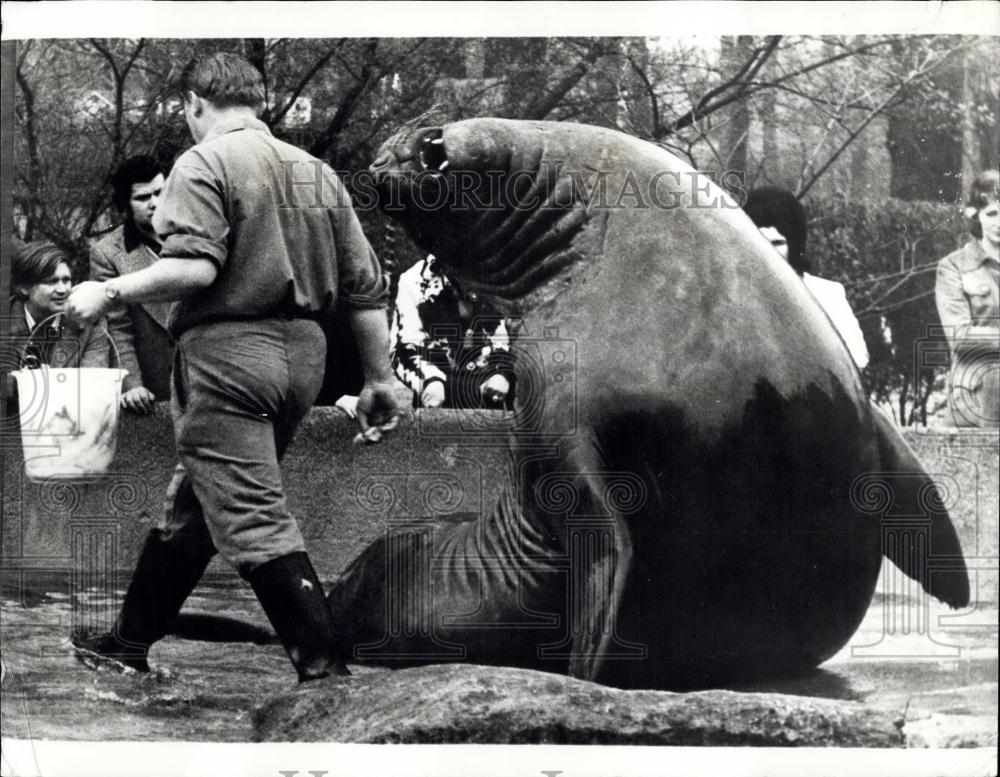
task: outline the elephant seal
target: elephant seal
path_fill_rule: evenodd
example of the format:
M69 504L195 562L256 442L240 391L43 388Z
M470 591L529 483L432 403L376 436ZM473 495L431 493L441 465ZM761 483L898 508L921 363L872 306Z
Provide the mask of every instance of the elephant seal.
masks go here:
M356 658L398 666L456 660L548 670L619 687L687 688L804 671L834 655L855 632L872 598L885 545L893 560L931 594L957 608L969 603L968 576L957 536L932 482L892 426L870 407L850 355L819 307L734 202L666 150L617 132L575 124L476 119L435 127L406 128L384 145L371 169L387 212L401 221L420 248L436 255L464 292L522 322L514 347L518 368L509 477L494 508L470 520L413 522L418 530L387 535L364 550L329 592L331 610ZM865 498L869 486L888 489L901 514L925 516L932 553L948 567L930 576L924 557L884 538L883 523ZM541 355L538 347L555 331L575 358Z

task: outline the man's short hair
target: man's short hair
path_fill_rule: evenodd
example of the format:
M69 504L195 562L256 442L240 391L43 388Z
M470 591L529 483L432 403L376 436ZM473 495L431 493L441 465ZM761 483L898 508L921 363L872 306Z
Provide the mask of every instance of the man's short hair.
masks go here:
M259 70L243 57L230 52L219 52L208 55L197 55L185 68L180 77L180 87L184 96L190 91L218 107L250 107L260 111L265 101L265 89L263 76Z
M997 200L1000 196L1000 174L997 170L993 169L982 172L975 176L970 186L969 194L966 205L967 209L967 220L969 231L977 240L983 237L982 228L978 215L978 211L986 207L990 200Z
M798 199L791 191L778 187L766 186L753 189L749 194L744 209L747 214L758 228L774 227L787 239L788 251L787 261L799 275L811 271L812 265L805 253L807 238L807 218L805 209Z
M24 299L27 290L51 277L57 270L60 263L71 265L69 256L61 249L50 242L38 241L18 246L12 255L11 270L11 287L18 298Z
M137 155L126 159L117 169L111 177L112 195L113 205L130 217L129 203L132 185L138 183L148 183L165 171L155 158L147 155Z

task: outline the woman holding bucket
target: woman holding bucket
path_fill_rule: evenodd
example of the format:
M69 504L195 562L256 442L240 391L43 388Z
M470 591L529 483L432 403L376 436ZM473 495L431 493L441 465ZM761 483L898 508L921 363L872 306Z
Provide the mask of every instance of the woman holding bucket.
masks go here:
M49 242L34 242L17 248L12 258L12 288L14 292L10 308L9 333L4 340L3 364L4 380L8 382L7 397L14 398L14 381L9 372L25 367L48 365L52 367L107 367L109 358L108 339L103 336L101 326L77 326L63 320L63 313L73 284L67 254Z

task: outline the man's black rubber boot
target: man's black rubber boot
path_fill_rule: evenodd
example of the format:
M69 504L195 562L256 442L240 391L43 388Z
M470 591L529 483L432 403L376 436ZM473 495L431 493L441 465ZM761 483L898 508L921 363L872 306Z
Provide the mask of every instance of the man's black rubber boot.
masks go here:
M295 552L268 561L254 569L246 576L297 672L301 683L331 675L350 675L349 671L338 647L332 619L320 582L306 552Z
M194 555L179 552L161 539L159 530L153 529L147 536L113 630L106 633L94 633L84 629L74 631L71 638L78 659L93 670L105 666L122 670L126 668L149 673L147 658L149 646L171 631L183 604L200 580L213 554L205 553Z
M78 629L73 631L71 638L76 658L90 669L97 670L106 667L122 671L133 670L145 673L151 671L147 661L148 647L120 639L115 631L100 633L95 633L85 629Z

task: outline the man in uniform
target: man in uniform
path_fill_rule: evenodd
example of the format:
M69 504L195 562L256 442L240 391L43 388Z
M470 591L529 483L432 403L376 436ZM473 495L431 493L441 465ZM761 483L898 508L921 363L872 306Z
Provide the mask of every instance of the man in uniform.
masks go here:
M148 267L156 261L161 247L152 222L164 182L164 175L158 162L150 156L140 155L126 159L111 178L113 204L125 217L124 223L93 245L90 250L90 276L92 280L104 281ZM124 380L121 404L124 409L143 415L153 412L155 402L168 400L170 396L170 371L173 358L173 342L167 330L170 304L166 302L145 302L136 304L116 306L108 311L107 323L121 359L121 366L129 372Z
M183 467L172 485L173 505L145 542L114 630L108 634L74 634L74 643L84 663L116 662L146 671L148 646L164 635L216 551L248 580L303 682L347 671L319 580L307 556L297 523L286 506L278 462L318 393L323 377L325 342L318 320L330 316L336 302L346 308L366 377L356 410L361 431L391 426L396 419L382 273L343 187L331 169L302 150L275 139L257 117L265 97L262 74L238 54L218 53L195 58L180 75L185 117L196 144L177 160L166 184L153 222L163 242L160 259L148 268L109 281L80 284L69 299L69 314L88 321L116 305L176 300L169 327L177 342L173 371L172 404L177 452Z

